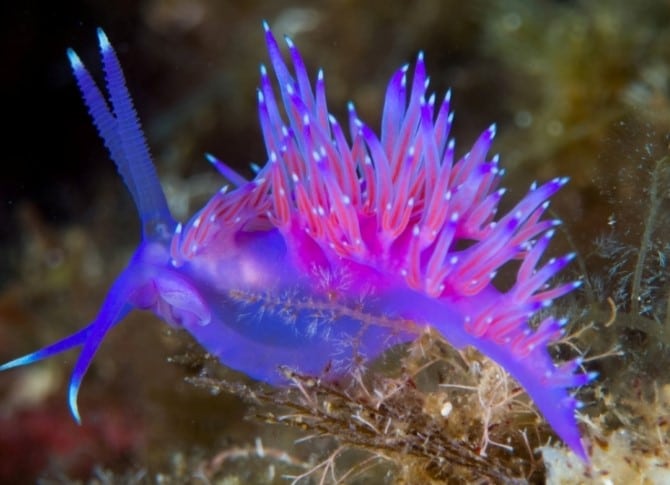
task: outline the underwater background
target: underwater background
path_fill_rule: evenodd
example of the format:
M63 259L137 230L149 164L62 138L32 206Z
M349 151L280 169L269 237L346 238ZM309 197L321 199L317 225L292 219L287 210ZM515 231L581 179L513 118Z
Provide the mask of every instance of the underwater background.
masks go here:
M291 483L285 476L302 477L298 483L605 483L661 483L668 478L670 451L670 287L667 259L670 255L670 137L670 3L663 1L401 1L243 2L157 1L18 3L2 6L4 150L0 188L0 363L40 347L80 328L94 316L108 286L133 252L140 232L133 206L83 107L65 56L65 48L74 47L96 76L98 55L93 32L103 26L118 52L174 215L183 220L204 204L223 182L202 156L210 151L247 175L249 163L266 161L255 105L259 63L267 61L260 20L266 19L278 36L289 34L299 46L311 72L322 66L327 76L329 105L337 117L345 117L347 100L355 100L359 117L378 127L386 82L393 71L423 49L435 92L452 88L457 146L464 150L493 121L499 126L494 151L500 153L510 200L518 199L532 181L567 175L572 180L552 201L552 215L565 221L550 251L555 255L577 250L579 257L564 278L584 277L584 289L557 302L561 314L571 317L570 340L554 350L558 358L584 353L587 369L601 372L598 382L579 392L584 402L582 428L591 443L592 469L587 469L564 449L545 424L512 406L507 379L492 363L473 356L482 369L475 375L453 363L461 358L439 340L392 351L357 391L346 394L297 375L292 390L277 392L215 365L185 333L172 331L152 315L135 313L110 333L88 375L80 397L83 427L72 422L64 395L73 353L0 376L0 482L16 483L206 483ZM397 440L376 441L350 423L352 414L369 420L398 426ZM458 392L436 385L447 381L462 387Z

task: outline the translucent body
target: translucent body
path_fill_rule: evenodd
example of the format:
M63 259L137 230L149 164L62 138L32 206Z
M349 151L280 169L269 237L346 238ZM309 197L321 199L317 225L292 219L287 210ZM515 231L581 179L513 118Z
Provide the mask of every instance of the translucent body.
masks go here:
M551 196L567 182L560 178L532 188L510 212L496 218L496 208L505 191L497 188L502 173L496 157L486 158L495 133L493 126L483 133L466 156L456 161L450 131L449 93L437 107L434 96L426 97L427 81L422 54L417 60L411 87L407 83L407 65L393 74L387 91L380 138L357 117L352 104L349 108L350 144L337 121L327 111L323 74L312 87L297 49L287 39L294 73L283 62L277 43L266 25L266 40L280 95L279 102L266 69L262 65L257 104L269 161L249 182L212 157L211 161L237 188L218 192L185 226L174 221L169 212L115 55L103 32L99 35L110 100L109 104L73 51L68 54L88 109L135 201L142 221L143 240L130 263L113 285L96 319L81 331L53 345L0 366L0 370L31 363L81 344L82 350L70 380L69 401L75 420L80 420L76 399L82 378L106 332L133 308L150 310L170 324L183 327L224 364L268 383L281 384L285 380L277 368L283 364L309 374L331 376L346 373L353 363L372 360L393 345L413 338L430 325L457 347L472 345L504 367L523 385L556 432L581 458L587 459L574 418L578 403L566 390L589 382L596 375L578 373L579 359L555 366L546 346L561 336L564 322L548 316L533 330L528 322L542 308L579 285L573 282L552 288L546 283L572 259L570 255L539 264L557 222L541 219ZM499 267L520 260L516 282L505 292L497 290L494 281Z

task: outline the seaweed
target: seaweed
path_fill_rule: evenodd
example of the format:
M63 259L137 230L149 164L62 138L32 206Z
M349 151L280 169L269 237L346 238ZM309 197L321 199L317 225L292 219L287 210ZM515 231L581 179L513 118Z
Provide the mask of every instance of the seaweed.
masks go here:
M313 376L300 374L288 368L281 369L292 384L289 389L283 390L203 374L187 379L193 384L215 394L223 392L236 394L253 407L249 417L266 423L296 428L307 434L298 440L302 445L317 440L329 440L330 445L322 457L301 473L288 476L294 484L321 483L367 483L374 477L378 480L391 471L397 483L474 483L479 481L498 483L525 483L539 478L542 467L533 450L548 439L549 432L523 391L502 368L474 351L456 352L436 334L427 331L418 341L401 350L397 349L384 359L387 368L356 372L350 381L332 382ZM222 470L209 467L210 478Z

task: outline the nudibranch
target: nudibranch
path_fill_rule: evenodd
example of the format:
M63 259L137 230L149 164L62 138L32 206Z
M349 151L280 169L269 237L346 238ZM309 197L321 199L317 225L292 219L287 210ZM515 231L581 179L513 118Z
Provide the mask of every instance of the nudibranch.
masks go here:
M537 324L530 324L554 300L579 286L578 282L551 285L548 281L573 259L573 254L539 263L559 221L542 218L551 198L568 180L561 177L532 188L507 214L495 216L505 189L497 188L503 172L497 156L487 157L495 134L495 124L482 133L467 154L456 160L454 141L449 136L452 120L449 92L441 101L429 94L423 54L419 54L408 82L409 64L402 67L391 76L385 96L380 135L359 119L352 103L348 107L349 135L327 109L323 72L312 84L300 53L287 37L290 68L267 24L263 24L274 79L262 65L257 93L259 115L268 161L249 181L212 156L207 157L234 188L223 188L185 224L176 222L171 215L115 53L102 29L98 33L108 98L102 92L73 50L67 52L76 80L91 117L134 200L141 220L142 240L131 261L112 286L96 318L89 325L61 341L0 366L0 371L32 363L75 347L82 347L69 384L68 404L75 420L81 422L76 400L82 379L106 333L133 309L149 310L171 325L185 329L221 363L267 383L281 385L287 378L277 370L281 364L309 374L344 373L356 362L374 359L394 344L413 340L429 326L458 348L471 345L504 367L525 389L558 435L582 460L588 460L575 419L580 403L569 391L592 381L596 374L580 371L581 359L555 365L546 347L561 337L566 321L549 316ZM503 291L495 286L496 271L514 260L519 264L514 283Z

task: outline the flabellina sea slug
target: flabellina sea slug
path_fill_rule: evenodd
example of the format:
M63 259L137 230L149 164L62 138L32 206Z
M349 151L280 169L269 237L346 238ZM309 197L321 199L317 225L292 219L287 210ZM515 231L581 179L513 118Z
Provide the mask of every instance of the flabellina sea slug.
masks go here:
M566 321L548 317L532 327L529 322L555 299L578 287L578 282L551 286L547 282L571 261L573 254L539 263L559 222L542 218L550 197L568 181L562 177L532 188L506 215L495 216L505 189L498 188L502 173L497 156L486 158L495 134L495 125L483 132L466 155L456 161L454 142L449 136L452 119L449 93L439 102L429 94L423 55L418 56L409 83L407 64L394 73L387 87L380 136L357 117L353 104L349 104L349 136L327 108L323 73L312 84L300 54L289 38L287 42L292 69L286 64L270 28L264 23L265 37L275 81L261 65L258 109L268 161L249 181L212 156L210 160L236 188L220 191L185 224L177 223L171 215L115 53L103 31L98 32L108 99L72 49L67 53L87 108L138 209L143 239L130 262L112 286L96 318L89 325L61 341L0 366L0 371L32 363L75 347L82 347L69 384L69 405L75 420L80 423L77 397L81 382L104 335L133 309L149 310L171 325L185 329L222 364L274 385L287 383L278 366L284 365L308 374L345 373L355 361L372 360L393 345L412 340L430 326L456 347L473 346L505 368L526 390L557 434L582 460L588 460L576 422L577 401L568 390L589 383L596 374L580 372L579 358L556 366L546 347L561 336ZM519 262L514 284L503 292L494 285L497 270L511 261Z

